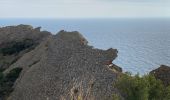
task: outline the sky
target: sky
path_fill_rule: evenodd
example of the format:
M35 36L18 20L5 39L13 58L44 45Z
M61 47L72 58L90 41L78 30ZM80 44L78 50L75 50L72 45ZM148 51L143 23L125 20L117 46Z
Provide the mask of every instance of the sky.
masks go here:
M0 18L149 18L157 17L160 18L170 18L170 0L0 0Z

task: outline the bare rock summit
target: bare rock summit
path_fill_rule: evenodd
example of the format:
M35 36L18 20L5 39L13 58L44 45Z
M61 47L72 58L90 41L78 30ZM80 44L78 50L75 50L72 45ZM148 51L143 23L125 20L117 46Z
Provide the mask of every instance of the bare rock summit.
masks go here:
M78 32L75 31L73 32L60 31L57 35L52 35L47 32L42 32L38 29L34 29L29 26L19 26L15 27L7 27L4 29L0 29L0 33L2 32L6 32L4 38L9 34L9 41L13 41L13 39L20 40L19 36L20 37L25 38L30 38L36 41L39 41L35 48L25 53L6 69L3 73L7 73L14 68L19 67L23 69L19 77L15 83L13 92L9 95L8 100L64 100L62 99L69 100L73 99L80 95L84 97L96 100L111 100L113 93L118 93L118 91L113 88L113 83L117 78L122 69L111 63L116 58L118 53L117 49L113 49L111 48L107 50L103 50L94 48L88 45L88 41ZM18 36L12 34L10 33L15 30ZM4 41L0 39L0 44ZM116 66L115 70L112 69ZM26 34L23 36L20 34ZM7 32L4 30L8 30Z

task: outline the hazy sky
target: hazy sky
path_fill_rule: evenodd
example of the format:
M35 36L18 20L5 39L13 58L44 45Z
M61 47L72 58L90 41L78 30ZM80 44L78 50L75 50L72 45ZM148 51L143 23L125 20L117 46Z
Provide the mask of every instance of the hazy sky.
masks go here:
M6 17L13 18L103 18L122 17L126 17L131 18L131 17L135 18L142 17L169 17L170 19L170 0L0 0L0 18L8 18Z

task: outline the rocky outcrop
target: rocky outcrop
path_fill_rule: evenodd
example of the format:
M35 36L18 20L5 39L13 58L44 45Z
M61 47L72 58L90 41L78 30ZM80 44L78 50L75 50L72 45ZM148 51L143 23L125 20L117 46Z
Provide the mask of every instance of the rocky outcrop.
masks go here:
M40 27L36 28L31 27L33 26L25 25L20 25L16 26L9 26L0 28L0 44L14 41L21 41L25 39L32 39L32 40L37 42L42 40L49 35L50 35L50 33L46 31L42 31L41 32Z
M160 67L150 72L150 74L154 75L157 79L160 79L164 84L166 86L170 85L170 67L165 65L161 65Z
M38 44L31 51L25 52L13 63L3 72L6 73L15 68L22 68L22 71L14 86L14 90L9 97L8 100L57 100L64 99L69 100L78 96L81 95L88 100L92 99L99 100L105 100L103 99L112 100L112 94L115 93L120 94L117 90L113 88L113 82L115 81L122 70L121 68L111 63L117 56L118 51L115 49L102 50L94 48L88 45L88 41L78 32L71 32L61 31L56 35L51 35L47 32L41 32L39 28L34 29L30 26L26 26L20 25L22 26L10 27L5 27L4 29L0 29L0 32L6 32L4 37L5 39L8 33L9 37L8 41L19 41L25 38L30 38L34 41L38 41ZM9 32L15 31L14 30L18 33L15 35ZM5 40L1 40L0 43L4 43ZM19 51L18 55L23 51ZM23 36L20 34L26 34ZM8 30L7 32L4 30Z
M36 28L31 27L33 26L25 25L19 25L17 26L9 26L1 28L0 29L0 67L1 69L5 69L7 68L14 63L21 57L26 53L32 50L44 40L50 35L52 35L48 32L42 31L41 32L40 27Z

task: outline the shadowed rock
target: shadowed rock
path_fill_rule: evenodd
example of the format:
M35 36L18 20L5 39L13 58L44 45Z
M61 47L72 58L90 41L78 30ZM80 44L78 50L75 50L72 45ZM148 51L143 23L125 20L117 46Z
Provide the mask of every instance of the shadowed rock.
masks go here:
M26 25L20 25L16 26L9 26L1 28L0 29L0 69L5 69L7 68L14 63L21 57L26 53L32 50L38 45L46 38L50 35L51 35L51 33L43 31L40 31L40 27L34 29L32 26Z
M156 78L161 80L164 84L166 86L170 85L170 67L165 65L161 65L160 67L150 72L150 74L153 74Z

